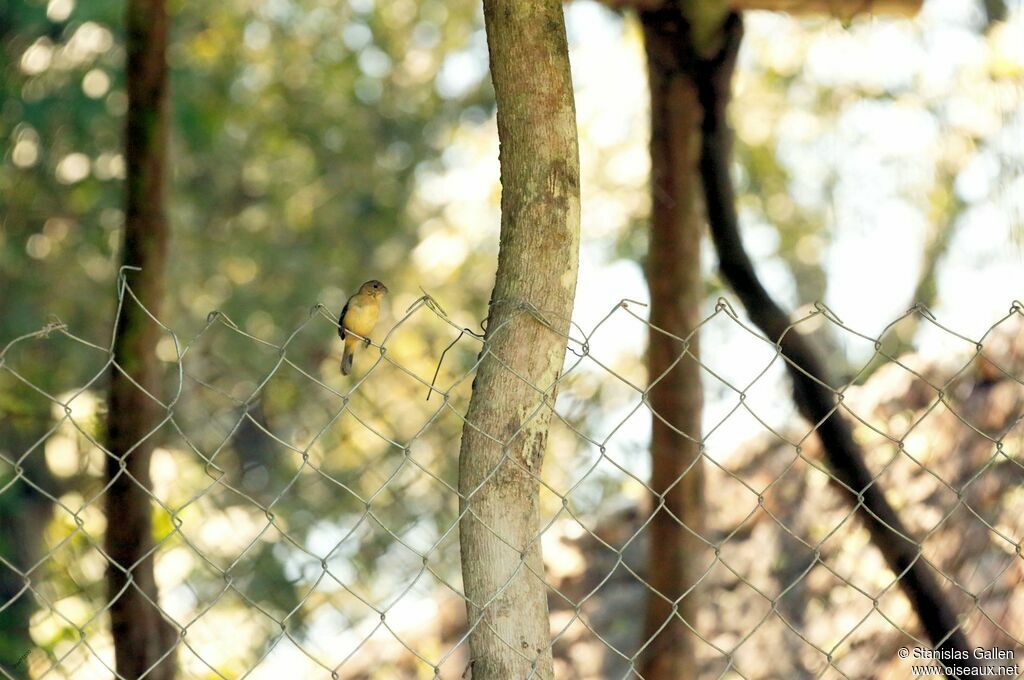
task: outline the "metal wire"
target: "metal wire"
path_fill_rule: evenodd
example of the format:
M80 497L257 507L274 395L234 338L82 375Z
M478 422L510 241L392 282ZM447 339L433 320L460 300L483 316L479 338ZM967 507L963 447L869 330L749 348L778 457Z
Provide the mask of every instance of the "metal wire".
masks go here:
M696 592L708 617L684 622L697 641L701 677L866 677L885 667L910 675L910 662L895 657L898 646L929 649L899 591L899 580L866 545L852 507L825 487L841 485L818 456L813 423L761 414L755 387L784 395L780 369L787 361L778 342L761 336L724 298L687 338L649 324L636 300L620 300L588 331L572 323L564 369L552 385L534 385L539 405L511 436L483 433L505 446L535 417L552 412L552 447L562 447L540 476L506 454L483 483L460 500L454 469L461 427L481 428L463 416L473 376L486 355L513 371L481 336L455 320L425 291L372 348L361 375L344 384L307 359L337 315L320 303L280 341L267 340L216 311L188 343L150 313L168 340L163 356L172 383L166 395L145 393L162 408L163 418L151 433L176 472L155 474L154 507L160 613L175 627L181 677L281 677L281 663L305 662L303 677L369 677L382 667L397 677L460 677L467 668L470 628L466 623L458 554L458 525L477 491L505 465L514 465L538 482L546 510L533 540L544 546L551 606L553 650L559 677L640 677L639 658L649 646L635 614L646 597L664 597L679 618L678 599L656 592L646 581L647 528L656 512L668 512L664 498L650 487L635 423L656 418L700 446L700 455L683 474L702 464L709 475L707 530L698 532L675 520L706 547L701 576L682 597ZM976 341L945 327L924 307L914 306L876 337L853 329L822 303L812 306L787 332L824 324L833 333L869 344L874 356L835 393L835 411L857 422L858 437L872 442L869 466L915 534L909 538L961 607L962 623L978 644L1012 651L1018 663L1024 648L1023 498L1015 486L1024 473L1020 426L1024 411L1020 355L1005 334L1019 326L1024 306L1018 301ZM112 562L103 549L103 495L111 486L97 461L110 456L94 423L105 376L120 368L109 344L96 344L55 319L38 331L10 340L0 352L0 374L14 398L45 402L53 415L25 451L0 450L0 497L29 489L53 506L42 553L26 564L0 551L1 578L21 584L0 610L9 615L21 598L31 598L33 646L14 668L0 665L2 677L116 677L103 572ZM681 432L650 406L649 391L680 362L696 362L732 406L702 434ZM34 383L20 365L17 352L64 339L98 361L82 384L55 394ZM637 347L648 332L678 340L680 354L663 374L640 380L639 355L631 366L599 354L601 333L611 321L634 323ZM883 339L894 325L911 316L972 349L944 373L913 358L889 356ZM712 323L731 330L763 350L765 362L743 383L692 352L691 340ZM892 381L916 389L919 405L880 406L856 386L881 356ZM713 441L742 416L766 438L757 454L713 455ZM33 472L57 459L73 439L78 468L64 478L93 480L57 494ZM239 375L214 351L219 338L240 354L265 356L267 364L257 376ZM425 358L401 345L428 327L442 353ZM526 315L550 326L551 313L507 299L514 312L508 321ZM938 421L954 442L943 459L919 447L922 439L936 449ZM267 419L268 403L280 420L302 415L285 435ZM121 277L118 305L141 304ZM751 554L756 534L773 546L774 554ZM276 561L287 582L268 581L267 560ZM951 542L972 535L971 555L959 555ZM263 458L239 472L238 449ZM595 389L618 395L616 405L601 407ZM820 483L814 496L792 497L793 489ZM972 375L980 361L991 367L984 381ZM977 411L977 406L1002 409L998 418ZM948 459L968 450L969 462ZM633 612L616 608L626 596Z

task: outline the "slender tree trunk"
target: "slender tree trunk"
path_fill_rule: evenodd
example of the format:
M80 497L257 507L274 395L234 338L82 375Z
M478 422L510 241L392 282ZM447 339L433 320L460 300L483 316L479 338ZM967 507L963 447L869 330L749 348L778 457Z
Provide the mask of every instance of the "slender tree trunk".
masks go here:
M461 539L463 576L467 602L473 680L509 680L529 677L550 678L553 674L546 588L540 551L538 483L546 444L548 425L564 355L577 278L579 242L579 163L574 104L563 15L560 0L484 0L484 13L497 108L502 183L500 253L482 353L464 428L460 454Z
M743 246L740 234L730 167L732 135L725 113L731 94L732 67L725 60L708 62L697 84L704 115L700 167L708 218L723 277L738 295L755 325L770 339L779 343L793 386L794 401L802 416L814 426L838 489L845 492L903 590L933 646L955 656L960 666L978 666L965 633L960 629L955 609L941 590L932 567L923 559L920 548L886 499L885 494L865 464L863 452L855 440L850 422L841 412L825 362L803 335L789 328L789 317L765 291ZM734 48L738 46L741 27L737 16L726 25Z
M641 675L648 680L673 680L696 676L695 637L685 624L696 626L699 597L693 589L703 568L698 557L704 544L697 536L704 528L703 468L700 447L703 395L700 376L697 327L700 321L703 292L700 251L703 223L697 162L699 157L700 107L692 82L675 57L674 41L687 38L664 24L658 12L641 15L647 55L651 106L651 156L652 216L646 270L651 299L648 368L649 381L655 382L649 393L649 405L653 412L651 449L652 469L650 487L659 495L652 500L647 581L653 591L648 597L643 640L650 641L641 658ZM692 354L679 361L685 350ZM676 338L689 338L688 345Z
M117 459L107 458L107 473L111 483L105 496L108 521L105 544L110 563L108 574L111 624L118 675L135 679L148 672L147 678L161 680L175 676L174 645L178 636L157 608L158 595L153 572L150 462L153 445L152 433L164 416L158 403L141 390L160 395L160 376L155 351L160 329L150 320L142 306L156 316L161 305L168 233L164 207L165 160L168 131L166 50L168 22L163 0L129 0L127 7L127 54L126 77L128 100L126 135L126 219L122 258L123 265L142 268L126 272L126 280L138 302L122 289L123 301L119 311L113 353L120 370L113 369L109 393L108 448Z

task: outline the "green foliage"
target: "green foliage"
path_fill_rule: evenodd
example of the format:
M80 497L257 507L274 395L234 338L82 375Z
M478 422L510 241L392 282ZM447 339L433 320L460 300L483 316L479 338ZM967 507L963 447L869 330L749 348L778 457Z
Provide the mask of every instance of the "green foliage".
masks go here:
M482 77L453 93L436 82L447 55L464 49L481 29L473 2L328 3L310 0L286 4L232 0L222 3L172 2L171 81L172 118L168 210L173 232L162 321L185 334L196 331L212 309L220 307L241 328L280 342L318 299L337 309L350 289L371 276L386 280L393 290L417 289L407 255L420 238L407 210L419 171L439 164L446 137L468 108L489 107L491 95ZM107 346L112 318L123 200L124 56L121 3L106 0L0 3L0 136L7 151L0 161L0 342L39 329L53 314L90 342ZM181 475L213 488L199 503L212 514L274 506L275 518L300 547L315 523L303 520L310 507L323 508L319 522L345 522L366 510L352 495L307 482L311 472L294 452L264 441L264 452L234 442L206 466L170 424L156 436L173 454ZM239 556L250 572L238 590L283 618L296 607L309 583L297 576L280 532L272 531L243 555L224 552L225 566ZM96 351L55 338L25 345L8 358L28 380L54 395L87 381L103 366ZM189 370L234 394L249 374L256 385L271 365L252 343L220 327L190 353ZM311 437L330 414L301 410L308 401L309 382L294 375L276 380L253 400L262 404L266 426L285 442ZM4 379L0 452L11 461L22 454L21 443L42 436L53 424L48 400L25 397L19 383ZM356 447L333 435L318 446L318 463L368 497L372 479L363 462L377 457L377 445L365 439ZM248 408L192 384L185 395L199 403L200 451L209 456ZM37 602L28 594L6 611L1 662L8 670L25 650L27 620ZM335 334L326 324L289 347L295 361L317 375ZM65 586L84 547L72 524L63 529L76 539L47 562L48 578ZM358 538L369 547L345 559L358 561L363 583L372 585L373 564L383 554L387 535L377 531ZM193 554L188 588L215 599L225 581ZM379 518L399 531L426 511L417 493ZM16 516L32 493L22 480L0 495L4 516ZM170 516L158 509L153 532L168 550L181 545ZM99 466L65 480L68 488L101 490ZM198 517L189 522L188 497L165 499L185 517L184 536L203 524ZM46 470L41 446L24 474L36 483ZM101 580L82 594L96 610L105 602ZM0 554L10 556L19 532L0 530ZM302 634L306 608L288 618L293 633ZM428 515L446 526L455 513L431 508ZM425 328L427 340L446 342L447 330ZM298 473L305 489L303 498L288 494ZM23 436L13 437L14 417L30 424ZM36 641L55 654L64 637ZM176 371L167 370L168 395L175 389ZM6 572L1 578L16 590L21 580ZM471 360L455 351L448 360L465 365ZM89 395L102 395L105 382L94 383ZM89 442L79 441L78 455L85 457ZM450 424L438 436L458 436ZM5 481L13 471L0 462ZM257 512L253 525L268 522ZM479 301L479 287L466 290Z

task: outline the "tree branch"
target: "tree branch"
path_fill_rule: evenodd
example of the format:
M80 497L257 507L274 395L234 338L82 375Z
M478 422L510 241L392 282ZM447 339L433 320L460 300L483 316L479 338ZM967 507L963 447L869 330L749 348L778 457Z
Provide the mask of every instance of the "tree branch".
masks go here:
M976 664L970 653L971 648L958 623L956 613L937 583L932 568L921 555L921 550L886 499L882 489L864 463L863 452L855 441L849 421L842 416L823 360L804 336L792 330L788 316L773 300L758 279L740 235L730 168L732 134L725 115L731 92L727 53L737 50L741 28L737 14L727 27L732 37L725 59L704 62L707 68L699 69L698 89L704 112L700 168L708 218L723 276L742 301L751 319L767 337L778 342L786 359L796 404L803 417L813 425L839 487L844 490L912 605L934 648L955 651L960 665Z

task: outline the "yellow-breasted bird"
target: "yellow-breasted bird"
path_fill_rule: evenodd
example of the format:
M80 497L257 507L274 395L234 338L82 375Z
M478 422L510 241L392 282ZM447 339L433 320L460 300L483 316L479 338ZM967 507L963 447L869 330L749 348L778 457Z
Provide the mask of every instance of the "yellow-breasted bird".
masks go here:
M339 316L339 337L345 342L341 364L341 374L348 375L351 371L354 352L360 343L368 347L370 343L369 336L378 321L381 300L388 290L384 284L377 280L370 280L361 285L357 293L348 299Z

